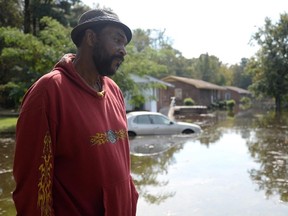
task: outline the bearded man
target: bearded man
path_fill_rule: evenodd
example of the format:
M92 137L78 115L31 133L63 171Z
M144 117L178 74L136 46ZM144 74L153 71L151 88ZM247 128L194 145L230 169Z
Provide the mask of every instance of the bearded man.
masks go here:
M72 216L135 216L138 196L130 172L130 160L129 141L127 133L126 111L122 92L109 76L113 75L124 60L126 53L125 48L132 38L131 29L121 22L116 14L109 10L95 9L82 14L77 25L71 32L71 37L77 48L77 54L66 54L55 66L51 72L41 77L26 93L23 100L16 130L16 146L13 172L16 184L13 197L18 215L41 216L47 215Z

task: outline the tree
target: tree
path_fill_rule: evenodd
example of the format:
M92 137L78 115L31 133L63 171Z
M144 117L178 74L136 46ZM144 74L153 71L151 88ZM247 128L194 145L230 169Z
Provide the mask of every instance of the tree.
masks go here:
M223 65L222 64L216 56L211 56L207 53L205 54L201 54L198 59L194 59L193 65L194 75L195 73L195 78L198 79L217 84L224 84L226 83L225 79L221 73L221 72L225 71L222 69Z
M280 14L280 20L274 24L272 22L270 18L266 18L264 27L260 28L252 37L260 47L260 48L255 57L250 64L250 68L253 72L253 83L251 88L255 93L257 95L262 95L271 96L275 98L275 106L276 112L280 112L282 104L283 97L288 94L288 13L283 13L285 14Z
M75 52L75 48L70 39L70 29L66 28L56 21L48 17L44 17L40 22L43 30L39 32L39 36L36 37L31 34L25 34L18 29L9 27L5 28L0 28L0 89L4 90L6 95L19 98L11 98L14 102L19 102L25 91L32 83L42 75L50 71L55 63L64 54L70 52ZM5 98L3 101L7 101ZM13 105L18 105L17 103Z
M134 47L138 53L139 52L143 51L146 48L150 46L151 43L149 35L150 34L149 31L145 31L141 29L135 29L133 32L133 43Z
M21 28L22 26L22 16L23 18L22 12L22 8L21 1L17 0L8 0L10 1L4 0L0 0L0 26L3 27L8 27L8 26L12 27Z
M75 25L75 17L73 18L70 16L71 12L74 17L76 11L77 12L82 13L88 7L84 5L79 5L80 0L59 0L61 1L53 0L24 0L24 33L32 33L36 36L40 29L39 27L40 21L45 15L54 19L55 19L63 25L66 26L70 26L70 21L72 21L72 25ZM77 10L72 11L75 4L77 9ZM82 7L83 11L78 9Z
M252 78L250 74L247 71L246 67L249 61L250 60L246 58L242 58L239 66L238 64L234 65L230 66L230 67L232 74L233 78L232 83L233 86L236 86L241 88L246 89L252 84Z

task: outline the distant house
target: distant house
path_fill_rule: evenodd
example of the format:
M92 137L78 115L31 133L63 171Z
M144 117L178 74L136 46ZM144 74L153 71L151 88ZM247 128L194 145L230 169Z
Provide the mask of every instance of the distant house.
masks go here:
M160 109L157 106L157 102L159 99L159 87L155 87L160 85L173 88L174 86L171 84L166 82L147 75L142 76L134 75L136 74L131 74L130 76L132 80L138 84L143 87L142 92L143 97L145 98L145 102L141 107L137 107L137 110L138 109L150 111L155 112L156 112ZM131 96L129 95L125 97L126 112L127 111L131 111L136 109L136 107L133 105L129 103Z
M251 98L252 94L247 90L237 87L233 86L232 86L225 86L226 89L224 93L224 99L227 100L233 99L236 103L239 103L241 99L241 98L246 97L247 97Z
M176 98L176 105L182 105L185 98L192 98L198 106L199 105L209 106L213 103L223 99L223 92L227 89L225 88L205 81L194 79L184 77L174 76L167 76L161 80L173 85L173 87L169 87L166 89L160 89L159 95L158 108L162 108L170 105L172 96Z

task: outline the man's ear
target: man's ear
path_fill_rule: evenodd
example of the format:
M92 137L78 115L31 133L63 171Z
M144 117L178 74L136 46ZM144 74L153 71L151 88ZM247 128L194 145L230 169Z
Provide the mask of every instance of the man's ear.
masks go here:
M85 29L85 37L84 37L86 41L86 44L89 46L94 46L96 41L97 41L97 34L93 31L91 29L87 29L86 31Z

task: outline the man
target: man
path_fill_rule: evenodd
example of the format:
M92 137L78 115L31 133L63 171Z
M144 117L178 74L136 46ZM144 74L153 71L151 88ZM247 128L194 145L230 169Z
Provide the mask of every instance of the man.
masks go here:
M16 190L12 193L18 215L24 215L97 216L134 216L136 212L136 207L138 196L130 175L130 159L125 107L122 94L119 88L108 76L113 75L123 61L126 54L125 46L130 42L132 35L131 30L119 20L116 14L106 10L97 9L86 12L80 17L79 24L72 30L71 35L73 41L77 47L77 55L67 54L57 63L52 71L39 79L27 92L23 101L16 131L16 144L14 166L13 171L16 183Z

